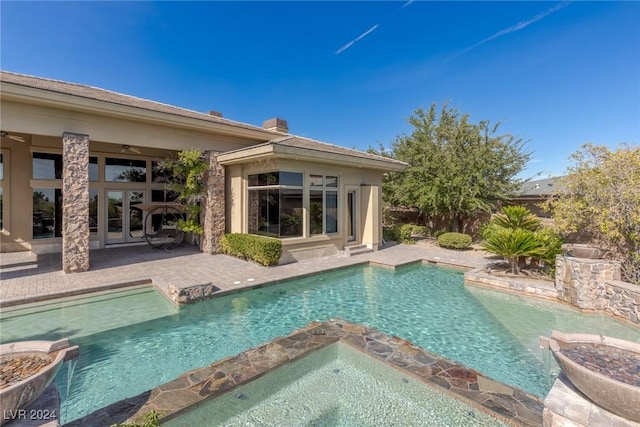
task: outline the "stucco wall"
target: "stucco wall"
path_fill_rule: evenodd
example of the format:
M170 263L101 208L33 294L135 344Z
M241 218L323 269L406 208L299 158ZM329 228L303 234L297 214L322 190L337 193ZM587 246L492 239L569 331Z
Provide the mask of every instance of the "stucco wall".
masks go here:
M227 197L228 232L239 233L248 233L247 179L248 174L275 171L303 172L306 180L309 174L339 176L339 194L338 209L339 213L338 234L282 239L284 255L282 259L287 259L286 252L291 252L298 260L305 256L302 252L315 250L317 254L328 255L343 249L347 241L347 190L357 189L359 198L358 243L362 242L376 249L380 243L382 210L381 197L382 172L378 171L291 159L271 159L227 167L227 187L230 191ZM308 236L307 226L309 221L308 188L304 189L304 236Z

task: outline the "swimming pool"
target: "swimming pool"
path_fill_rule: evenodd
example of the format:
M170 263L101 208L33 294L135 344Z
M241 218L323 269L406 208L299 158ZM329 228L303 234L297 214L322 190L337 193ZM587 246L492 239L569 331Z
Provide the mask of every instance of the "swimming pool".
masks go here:
M80 346L81 355L75 370L70 396L63 408L63 416L70 421L123 398L135 395L174 378L186 371L247 349L303 326L311 321L339 317L355 323L367 324L388 334L403 337L428 350L476 369L498 380L544 398L552 382L542 352L538 349L537 336L549 334L553 328L564 331L598 333L635 341L640 340L640 331L602 315L586 315L561 305L463 285L463 273L428 265L414 265L394 270L371 267L355 267L206 301L177 309L151 289L140 289L76 301L45 304L38 308L3 310L0 326L4 342L21 339L71 336L72 343ZM65 389L65 375L60 375L61 390Z
M240 426L417 426L457 426L508 427L506 423L466 404L447 394L345 344L337 343L315 351L301 359L280 367L262 377L214 399L206 401L197 407L163 424L169 427L185 427L209 425Z

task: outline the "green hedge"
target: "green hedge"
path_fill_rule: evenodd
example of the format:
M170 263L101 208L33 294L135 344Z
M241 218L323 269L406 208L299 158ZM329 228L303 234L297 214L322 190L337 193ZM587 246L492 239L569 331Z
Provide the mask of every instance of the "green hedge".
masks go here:
M222 237L221 242L221 248L223 253L243 259L250 260L265 266L273 265L277 264L282 254L282 244L280 240L272 238L247 234L231 233Z
M472 237L466 234L451 232L445 233L439 236L437 241L438 241L439 246L446 248L459 249L464 249L469 248L472 242Z
M399 231L396 226L384 226L383 229L383 238L386 242L391 241L398 241L399 239L398 233Z

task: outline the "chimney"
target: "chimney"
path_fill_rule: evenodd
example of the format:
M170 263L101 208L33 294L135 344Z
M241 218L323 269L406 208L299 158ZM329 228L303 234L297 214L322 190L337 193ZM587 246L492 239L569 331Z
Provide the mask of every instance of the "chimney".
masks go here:
M222 118L223 116L222 112L217 111L213 110L210 110L208 114L215 117L219 117Z
M279 118L272 118L263 122L263 128L267 130L280 132L283 133L288 133L288 128L287 121L283 119Z

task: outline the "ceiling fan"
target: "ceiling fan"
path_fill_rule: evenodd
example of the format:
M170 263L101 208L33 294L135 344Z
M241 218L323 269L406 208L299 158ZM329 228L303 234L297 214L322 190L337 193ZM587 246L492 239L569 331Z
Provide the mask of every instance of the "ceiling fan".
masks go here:
M136 148L126 144L122 144L121 147L120 153L131 152L137 154L141 154L141 153L140 149Z
M5 131L0 131L0 137L3 138L7 137L8 138L15 141L21 142L25 142L25 140L24 138L20 136L12 135Z

